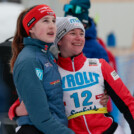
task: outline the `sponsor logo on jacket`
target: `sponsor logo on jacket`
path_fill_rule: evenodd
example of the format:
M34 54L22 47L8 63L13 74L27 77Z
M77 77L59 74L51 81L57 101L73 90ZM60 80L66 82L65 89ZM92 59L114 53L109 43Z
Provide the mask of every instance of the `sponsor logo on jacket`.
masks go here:
M60 83L60 80L57 80L49 83L52 85L56 85L54 84Z
M38 68L35 69L36 73L36 74L40 81L41 80L43 79L43 70Z
M64 91L68 91L80 89L89 87L95 85L99 83L99 74L91 72L78 72L74 74L69 74L67 75L62 78L62 86Z
M120 77L119 76L115 71L115 69L112 73L111 71L111 75L114 80L116 80Z

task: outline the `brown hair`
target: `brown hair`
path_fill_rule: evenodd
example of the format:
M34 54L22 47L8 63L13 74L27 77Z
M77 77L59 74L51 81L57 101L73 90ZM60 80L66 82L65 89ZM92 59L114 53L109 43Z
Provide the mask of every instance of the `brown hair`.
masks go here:
M24 47L23 40L24 37L28 37L28 36L23 26L22 22L24 17L29 11L35 7L34 5L33 7L32 7L21 12L17 20L17 23L15 35L11 46L12 50L12 56L10 61L10 65L11 71L12 73L13 71L14 64L17 58L17 57L21 51Z

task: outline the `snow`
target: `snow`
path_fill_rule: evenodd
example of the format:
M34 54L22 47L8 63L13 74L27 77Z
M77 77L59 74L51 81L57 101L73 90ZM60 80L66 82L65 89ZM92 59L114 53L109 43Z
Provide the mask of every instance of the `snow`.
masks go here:
M6 40L6 39L11 37L14 36L15 31L16 27L16 22L19 14L24 8L24 6L20 4L7 2L1 2L0 5L0 43Z

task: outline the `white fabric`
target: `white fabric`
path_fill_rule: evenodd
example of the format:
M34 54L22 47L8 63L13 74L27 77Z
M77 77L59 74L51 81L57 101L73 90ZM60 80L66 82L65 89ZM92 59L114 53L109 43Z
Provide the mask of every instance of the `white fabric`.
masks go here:
M15 132L17 133L21 127L22 126L19 126L15 128Z
M116 134L125 134L125 132L123 130L125 129L121 128L121 126L119 124L115 132L113 133Z
M61 73L63 91L64 91L63 99L65 104L66 113L67 117L68 117L76 113L87 111L94 109L100 108L104 107L99 103L100 99L104 93L104 89L103 85L104 81L101 69L101 65L97 59L92 60L92 61L89 59L87 59L82 68L78 71L70 72L72 71L67 71L60 67L59 66L60 75ZM89 67L90 63L96 63L94 67L92 64Z

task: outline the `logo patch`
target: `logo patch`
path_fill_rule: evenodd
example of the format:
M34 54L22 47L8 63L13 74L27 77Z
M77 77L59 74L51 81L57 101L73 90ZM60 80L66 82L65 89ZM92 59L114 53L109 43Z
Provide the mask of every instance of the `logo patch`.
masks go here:
M114 80L116 80L120 77L119 76L115 71L115 69L112 73L111 71L111 76L112 76Z
M28 22L27 26L29 27L36 19L34 17Z
M45 67L49 67L53 65L52 64L48 62L48 63L43 64L45 65Z
M38 68L34 69L36 70L36 74L39 79L42 80L43 78L43 70Z
M105 95L103 94L98 94L100 95L96 95L96 99L99 99L103 97Z
M72 18L74 19L70 19L70 23L73 24L75 24L80 25L81 23L78 19Z
M63 35L66 33L66 29L63 29L57 36L57 37L59 40L62 36Z
M54 85L60 82L60 80L57 80L49 83L52 85Z
M89 66L97 66L97 61L90 60L89 62Z

